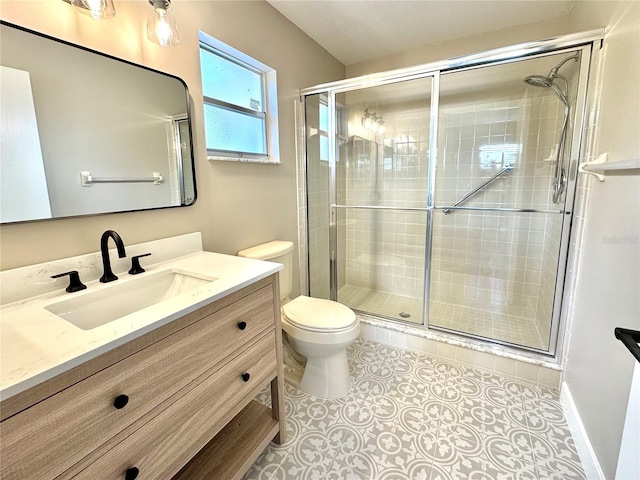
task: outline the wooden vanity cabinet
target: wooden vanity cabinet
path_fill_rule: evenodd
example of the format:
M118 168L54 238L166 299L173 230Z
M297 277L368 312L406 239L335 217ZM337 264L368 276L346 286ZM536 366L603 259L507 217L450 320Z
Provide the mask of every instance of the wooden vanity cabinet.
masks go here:
M273 275L187 315L0 404L1 479L172 479L239 479L271 440L285 441L281 337L277 275ZM271 385L272 407L263 406L253 399L267 384Z

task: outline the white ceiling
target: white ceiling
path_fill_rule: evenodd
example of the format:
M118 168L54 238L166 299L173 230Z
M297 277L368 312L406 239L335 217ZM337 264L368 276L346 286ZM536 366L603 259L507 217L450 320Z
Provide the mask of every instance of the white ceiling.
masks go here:
M536 22L564 15L573 7L574 0L345 0L266 0L344 65L351 65L422 46L447 42L461 38Z

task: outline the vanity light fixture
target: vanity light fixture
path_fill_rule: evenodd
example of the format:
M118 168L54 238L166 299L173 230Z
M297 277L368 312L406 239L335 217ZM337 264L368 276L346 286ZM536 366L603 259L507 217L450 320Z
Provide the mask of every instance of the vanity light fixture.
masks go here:
M368 108L365 108L362 118L362 124L366 129L370 129L373 123L374 115L370 113L369 114Z
M168 47L178 45L180 41L175 18L172 9L170 0L148 0L149 4L154 8L147 22L147 36L149 40L163 47ZM70 3L74 8L78 12L95 19L109 19L115 17L115 8L113 0L63 0L67 3Z
M386 129L382 116L378 116L374 113L370 113L366 107L362 116L361 122L364 128L371 131L375 133L384 134Z
M163 47L175 46L179 44L180 40L176 24L175 18L171 9L171 4L170 0L148 0L153 7L153 12L147 23L147 37L153 42Z
M95 19L110 19L114 17L116 12L113 0L65 0L73 6L76 11Z

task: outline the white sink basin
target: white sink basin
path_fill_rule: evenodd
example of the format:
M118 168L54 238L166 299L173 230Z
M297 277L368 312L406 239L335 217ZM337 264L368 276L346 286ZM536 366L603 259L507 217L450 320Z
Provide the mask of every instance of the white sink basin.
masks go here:
M217 280L217 278L198 275L176 270L168 270L159 273L145 274L127 281L109 283L108 287L92 292L85 293L73 298L45 306L45 309L84 330L90 330L171 298L197 288L210 282Z

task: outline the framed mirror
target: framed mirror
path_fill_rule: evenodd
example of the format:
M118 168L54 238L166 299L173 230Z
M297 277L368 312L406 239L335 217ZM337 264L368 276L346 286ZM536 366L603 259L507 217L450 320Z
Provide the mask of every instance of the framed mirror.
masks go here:
M0 165L0 223L8 223L192 205L196 199L196 190L188 92L185 83L179 78L62 41L0 21Z

